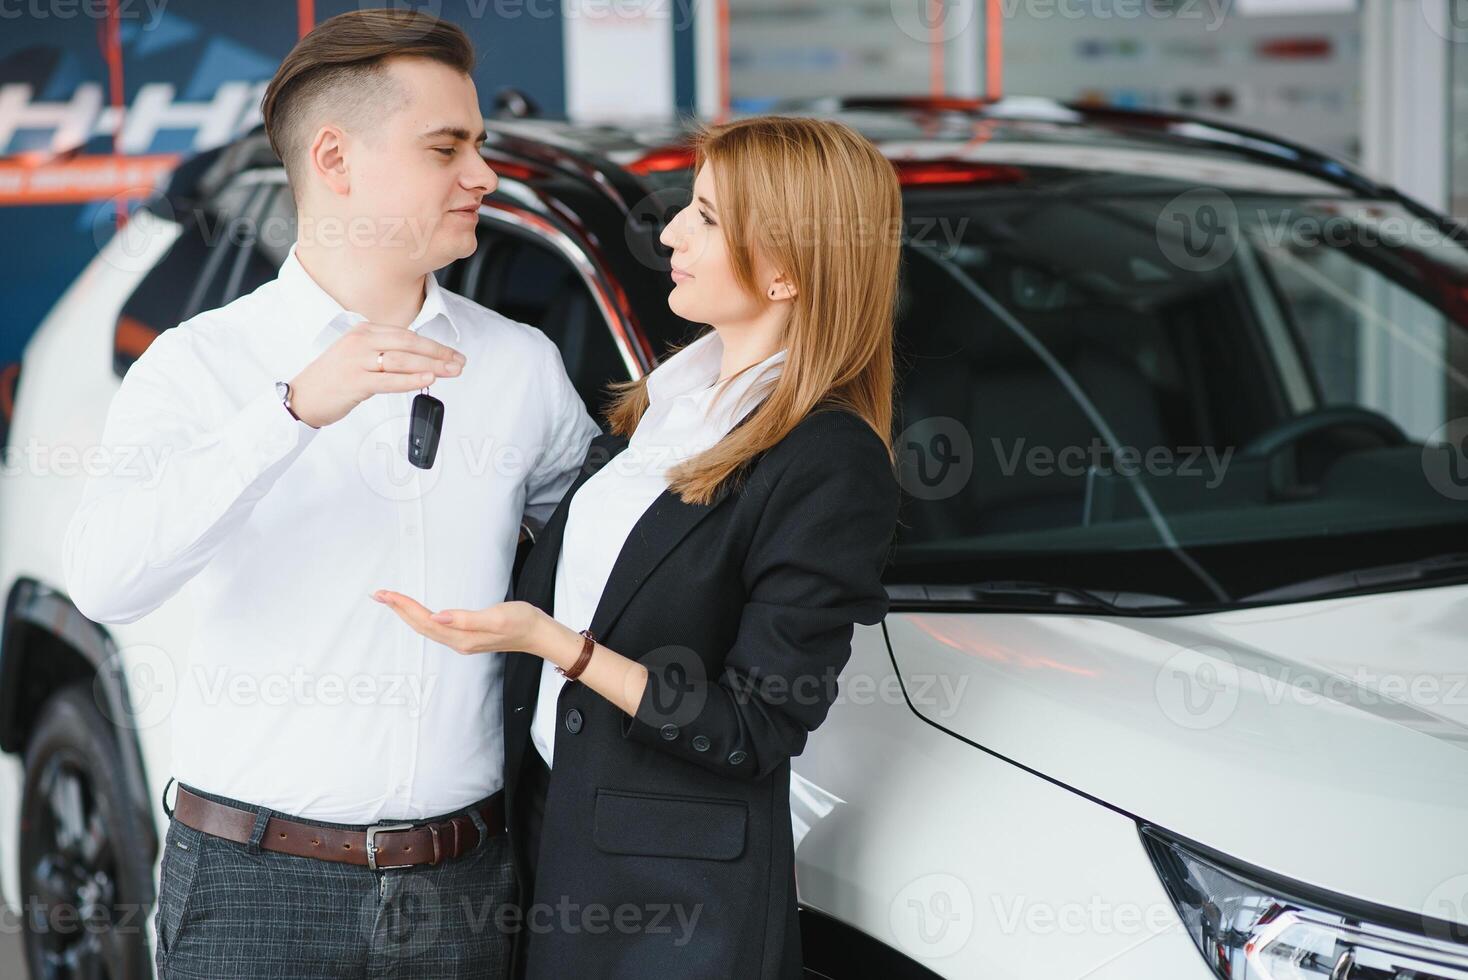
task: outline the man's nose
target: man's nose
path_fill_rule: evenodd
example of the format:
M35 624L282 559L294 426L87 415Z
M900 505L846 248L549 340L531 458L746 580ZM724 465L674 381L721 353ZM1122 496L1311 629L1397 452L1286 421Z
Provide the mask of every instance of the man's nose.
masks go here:
M477 170L469 175L466 181L466 186L475 189L482 189L482 193L487 194L493 192L498 184L498 176L483 158L479 157Z

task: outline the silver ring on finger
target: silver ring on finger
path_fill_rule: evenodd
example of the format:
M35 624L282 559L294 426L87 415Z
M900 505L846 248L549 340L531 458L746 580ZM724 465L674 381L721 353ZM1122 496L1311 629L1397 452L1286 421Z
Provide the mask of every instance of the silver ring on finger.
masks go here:
M384 352L379 352L376 361L376 371L381 372L385 371L383 363Z

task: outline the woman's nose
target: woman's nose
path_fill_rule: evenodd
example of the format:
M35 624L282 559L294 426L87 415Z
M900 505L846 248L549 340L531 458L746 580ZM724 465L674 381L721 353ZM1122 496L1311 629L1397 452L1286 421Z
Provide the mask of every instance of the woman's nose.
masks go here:
M658 238L662 244L676 250L682 246L686 238L683 227L682 212L678 212L666 225Z

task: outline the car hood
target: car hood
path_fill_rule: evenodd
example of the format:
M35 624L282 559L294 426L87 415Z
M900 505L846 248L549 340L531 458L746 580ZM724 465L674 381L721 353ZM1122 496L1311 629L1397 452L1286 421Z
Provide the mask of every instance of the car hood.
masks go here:
M1124 812L1280 874L1357 898L1443 919L1468 923L1468 604L1468 586L1462 585L1170 618L968 613L891 613L885 623L906 698L920 715L952 733Z

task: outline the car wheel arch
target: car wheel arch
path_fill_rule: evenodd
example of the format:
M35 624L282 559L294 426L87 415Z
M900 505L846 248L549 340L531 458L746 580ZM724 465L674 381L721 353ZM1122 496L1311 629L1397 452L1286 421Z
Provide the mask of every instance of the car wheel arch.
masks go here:
M28 577L16 580L7 597L3 630L0 634L0 750L23 756L47 703L54 694L82 680L90 684L106 718L131 718L130 696L119 665L117 646L108 631L82 614L65 594ZM152 808L142 751L136 731L114 724L111 728L116 741L129 803L141 818L141 826L152 828ZM156 857L156 832L148 843Z

